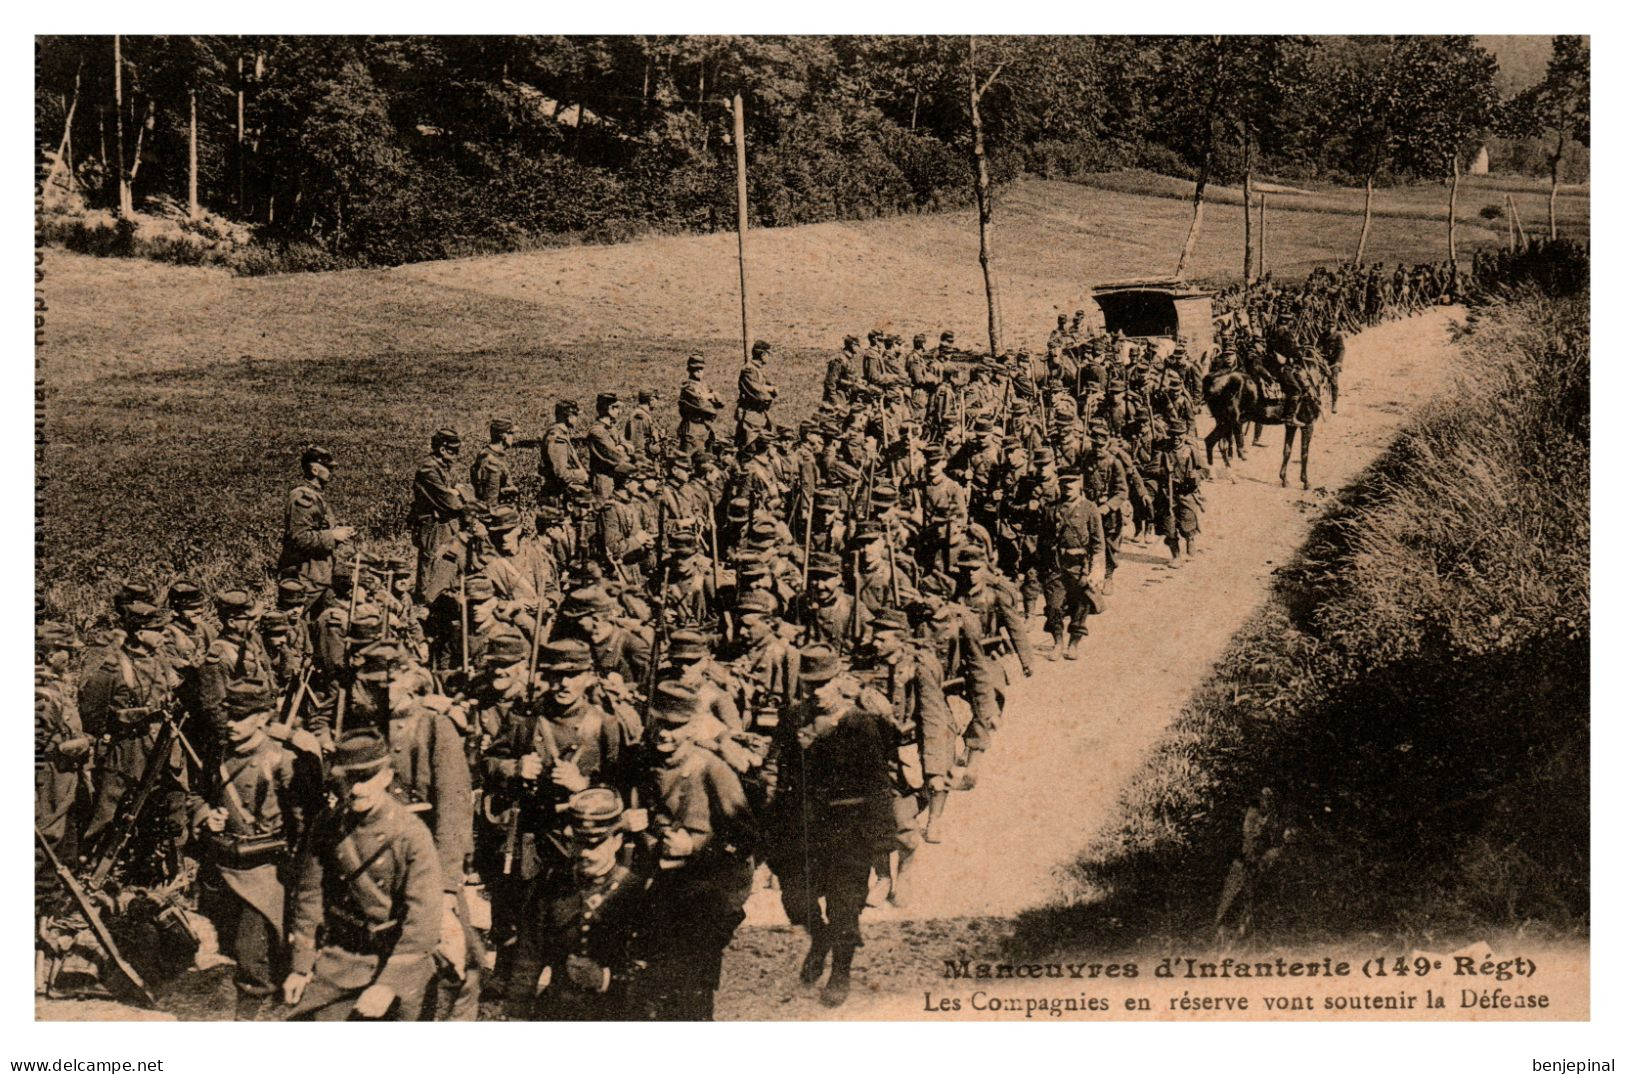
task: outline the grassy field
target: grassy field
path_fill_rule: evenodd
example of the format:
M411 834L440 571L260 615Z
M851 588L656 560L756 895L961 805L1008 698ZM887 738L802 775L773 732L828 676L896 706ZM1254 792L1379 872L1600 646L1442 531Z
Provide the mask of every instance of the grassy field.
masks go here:
M539 435L560 395L589 403L594 391L659 386L670 414L685 355L698 349L713 358L712 381L730 399L739 362L735 237L719 233L334 273L238 279L222 271L46 252L46 343L41 352L45 440L40 486L38 593L47 609L85 624L100 614L117 579L134 575L162 582L183 571L211 585L262 578L301 445L316 440L333 446L341 463L330 501L342 518L382 537L402 528L411 474L433 428L450 424L477 438L492 414L512 415L525 435ZM824 359L845 334L879 326L906 334L954 329L963 344L986 338L974 215L961 212L755 232L750 237L751 333L771 341L785 411L800 414L813 405ZM1171 272L1188 223L1188 207L1175 201L1057 182L1025 181L1002 192L997 205L996 260L1007 337L1016 344L1041 345L1057 312L1080 308L1095 281ZM1271 216L1271 264L1304 267L1349 256L1359 223L1342 213L1285 211ZM1391 262L1442 258L1445 229L1385 215L1374 222L1368 257ZM1191 275L1220 278L1240 270L1240 209L1210 206ZM1498 232L1464 222L1463 247L1496 241Z
M1479 212L1487 207L1504 212L1505 198L1511 195L1526 232L1535 237L1546 235L1549 185L1543 181L1519 176L1463 176L1458 192L1457 222L1473 226L1473 235L1486 228L1504 243L1507 225L1504 217L1487 221ZM1332 187L1318 184L1280 183L1267 193L1272 252L1276 212L1298 212L1355 217L1351 240L1357 243L1360 218L1364 211L1364 188ZM1435 221L1443 235L1448 211L1448 185L1441 183L1420 183L1376 188L1373 198L1374 232L1385 221ZM1194 182L1139 170L1082 175L1074 181L1096 189L1189 201L1194 189ZM1561 233L1573 237L1589 234L1589 185L1564 184L1558 189L1557 220ZM1209 185L1205 196L1218 205L1241 206L1244 197L1240 186ZM1458 242L1473 240L1459 233Z
M1219 891L1241 845L1242 817L1265 786L1276 791L1280 824L1294 831L1274 872L1260 883L1257 927L1264 942L1311 942L1356 934L1395 937L1400 943L1445 944L1502 931L1562 938L1585 935L1589 921L1589 316L1586 296L1555 301L1530 295L1474 315L1464 337L1455 388L1420 413L1389 451L1339 497L1295 560L1281 571L1273 597L1244 629L1123 796L1118 821L1077 862L1077 881L1094 896L1072 906L1031 913L1018 926L1017 944L1046 950L1212 936Z

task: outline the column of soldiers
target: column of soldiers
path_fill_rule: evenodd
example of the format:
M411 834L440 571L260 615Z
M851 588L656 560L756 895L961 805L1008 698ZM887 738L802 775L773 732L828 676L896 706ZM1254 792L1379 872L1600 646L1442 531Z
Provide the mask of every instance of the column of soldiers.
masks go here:
M710 1018L725 950L764 871L810 944L799 977L833 1007L847 998L866 905L906 902L916 853L948 838L951 796L975 790L1003 721L1010 663L1030 676L1034 653L1078 661L1090 618L1103 612L1124 542L1162 540L1175 567L1196 552L1205 473L1190 445L1203 367L1178 347L1170 355L1086 329L1081 313L1059 323L1044 353L981 357L957 350L952 336L851 335L828 363L818 412L794 424L780 419L769 344L758 341L739 376L732 437L717 430L724 410L701 355L690 357L670 435L651 390L631 401L603 392L586 427L574 401L560 400L542 437L519 442L512 419L492 419L486 444L465 471L458 431L436 430L411 485L410 555L366 553L326 503L338 462L324 447L307 448L285 509L271 608L247 591L126 585L114 603L118 629L72 678L73 632L42 625L36 656L36 782L41 845L105 881L166 883L196 863L200 904L233 959L243 1017L276 1007L297 1018L476 1018L482 996L513 1018ZM467 893L476 882L490 903L489 928L475 928ZM534 481L515 462L521 445L538 448Z

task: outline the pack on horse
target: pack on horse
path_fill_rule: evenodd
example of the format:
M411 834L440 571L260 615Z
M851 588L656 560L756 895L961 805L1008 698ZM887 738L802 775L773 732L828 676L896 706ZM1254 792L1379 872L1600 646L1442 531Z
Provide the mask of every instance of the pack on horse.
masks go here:
M1321 391L1327 379L1325 367L1313 350L1305 351L1287 331L1279 329L1271 333L1256 362L1213 369L1203 380L1203 395L1216 425L1205 439L1209 465L1216 445L1228 467L1232 453L1245 462L1245 425L1254 425L1253 446L1259 446L1263 425L1283 425L1285 434L1279 478L1284 488L1294 439L1301 428L1300 477L1304 490L1309 489L1308 454L1315 423L1321 413Z

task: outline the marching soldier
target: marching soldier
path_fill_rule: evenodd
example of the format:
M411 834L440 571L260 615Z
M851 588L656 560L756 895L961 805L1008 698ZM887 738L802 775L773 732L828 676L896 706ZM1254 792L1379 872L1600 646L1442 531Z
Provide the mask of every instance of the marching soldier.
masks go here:
M225 743L217 769L206 776L207 795L194 806L193 824L207 867L202 873L198 908L215 923L223 950L235 960L239 1018L251 1013L258 1000L273 995L286 969L284 872L301 825L313 823L324 804L319 746L306 732L295 732L284 744L267 735L267 725L274 715L275 697L264 683L245 681L231 684L225 704Z
M843 339L842 349L827 363L822 390L822 402L827 406L845 407L850 401L860 374L859 340L857 336L849 335Z
M567 884L545 898L537 909L536 978L517 986L508 1007L509 1017L547 1021L617 1021L635 1019L645 1013L633 1005L634 990L645 967L639 947L647 931L649 877L633 868L625 851L625 832L633 826L615 789L595 786L570 797L566 834L572 865Z
M1048 659L1055 660L1061 652L1063 632L1067 636L1065 656L1069 661L1078 659L1078 644L1087 633L1087 619L1094 604L1089 588L1098 569L1102 579L1104 571L1104 536L1100 515L1094 504L1083 494L1083 476L1074 471L1062 475L1060 481L1061 498L1045 515L1041 542L1051 551L1045 585L1045 629L1052 639Z
M215 604L221 628L198 672L198 702L200 715L204 718L208 736L204 742L211 747L217 745L225 729L225 704L233 683L248 682L266 683L274 680L275 672L256 627L263 610L249 593L239 588L217 593Z
M1153 495L1153 513L1157 532L1171 552L1170 569L1181 565L1181 543L1186 557L1194 554L1201 505L1200 481L1207 473L1185 436L1185 426L1172 420L1167 425L1145 474Z
M96 757L96 792L91 814L83 832L84 845L95 849L116 817L128 786L141 779L155 750L163 740L159 732L163 723L176 718L174 693L181 681L162 653L168 612L139 601L125 605L122 618L123 638L86 676L79 689L80 713L86 732L99 742ZM146 811L135 840L136 858L149 852L167 853L164 841L177 850L185 841L187 769L179 742L170 741L167 756L159 758L158 808Z
M647 779L652 794L648 833L657 858L650 891L652 918L648 923L649 969L644 982L651 1017L662 1020L710 1021L714 1015L714 993L720 982L723 952L745 917L744 907L751 890L753 873L751 857L757 838L754 820L738 775L719 755L699 742L696 727L702 708L700 696L689 685L669 680L658 685L653 699L655 764Z
M621 430L622 438L631 453L645 460L655 460L664 444L654 412L660 393L656 390L644 388L638 390L636 402L625 418Z
M301 453L302 482L290 491L286 505L281 549L277 565L278 577L298 577L317 595L331 586L334 554L339 545L354 539L354 527L334 524L325 503L324 490L331 480L334 463L333 453L325 447L310 446Z
M40 623L35 630L35 734L34 761L35 791L35 824L59 860L72 863L79 858L78 821L83 789L88 789L89 774L87 768L93 745L92 738L85 733L69 671L70 660L81 645L69 626L49 621ZM45 856L35 850L35 893L42 910L55 901L58 882Z
M802 653L801 682L806 696L782 715L764 769L764 778L774 789L770 825L773 836L770 864L779 881L781 900L790 923L807 930L812 944L799 972L802 983L811 986L830 970L820 998L827 1007L841 1006L849 996L852 962L861 938L860 918L866 902L872 863L891 850L895 835L892 775L899 740L884 700L842 673L838 655L827 646L809 646Z
M342 806L317 828L302 864L292 906L290 930L291 970L283 984L283 1000L295 1009L287 1016L293 1020L338 1021L352 1019L418 1021L426 991L436 972L434 953L441 940L445 885L439 856L426 826L389 792L394 778L387 741L371 728L349 731L339 742L330 769L344 787Z

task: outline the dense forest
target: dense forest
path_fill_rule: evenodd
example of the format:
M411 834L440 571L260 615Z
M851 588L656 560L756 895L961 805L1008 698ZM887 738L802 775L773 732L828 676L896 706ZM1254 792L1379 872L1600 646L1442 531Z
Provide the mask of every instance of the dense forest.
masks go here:
M266 254L239 270L392 263L574 238L601 242L647 231L729 228L735 210L733 101L742 102L752 224L773 226L928 210L968 202L973 195L971 97L977 97L992 184L1026 174L1065 178L1133 166L1196 180L1198 203L1206 183L1242 181L1255 174L1367 186L1449 178L1493 137L1513 165L1568 181L1589 138L1589 41L1556 37L1544 79L1505 99L1497 89L1496 57L1470 37L1276 37L578 36L532 37L57 36L37 39L36 138L44 197L62 240L95 246L85 221L100 218L111 243L131 237L137 216L156 213Z

